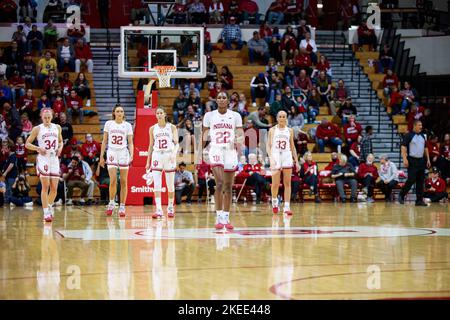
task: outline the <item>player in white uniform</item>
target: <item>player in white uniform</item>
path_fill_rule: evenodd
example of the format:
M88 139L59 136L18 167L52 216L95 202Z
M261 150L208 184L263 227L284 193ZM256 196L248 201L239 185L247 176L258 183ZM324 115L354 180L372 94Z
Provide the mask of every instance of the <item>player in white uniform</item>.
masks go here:
M290 209L291 185L291 177L294 163L299 171L299 164L294 142L294 136L292 128L287 127L287 113L284 111L279 111L277 115L277 125L273 127L269 130L267 149L269 153L270 163L272 174L272 185L271 189L272 197L272 209L274 214L278 213L278 196L281 172L283 173L284 197L284 212L288 215L292 215L292 211Z
M133 130L131 124L125 121L124 108L118 103L114 108L112 114L113 120L107 121L105 124L100 156L100 166L104 167L105 163L104 153L107 146L108 148L106 155L106 162L108 169L110 179L109 192L109 197L110 201L107 207L106 215L112 216L115 205L115 199L117 191L117 171L119 168L120 174L120 185L121 189L120 196L120 203L118 213L120 217L125 217L125 203L127 196L128 188L127 184L129 164L132 162L134 149L133 142Z
M147 162L146 167L147 171L151 169L151 173L153 177L154 185L154 190L156 206L156 211L151 217L155 219L161 218L163 214L161 203L162 171L164 171L168 193L169 201L167 211L168 218L173 218L175 214L174 210L174 206L175 184L174 186L176 163L176 159L179 146L178 141L178 134L176 126L170 123L166 122L166 113L162 108L158 108L156 112L158 123L149 128L149 145Z
M229 215L232 198L232 188L236 169L237 171L238 161L237 146L243 143L244 137L242 126L242 118L238 113L228 109L229 101L228 95L224 92L220 92L217 96L218 109L205 114L203 121L203 149L205 146L208 135L210 139L209 156L210 163L216 183L215 204L217 217L215 225L216 229L233 229L229 219Z
M45 107L41 112L42 123L32 129L31 133L26 142L26 148L30 150L37 151L38 155L36 161L36 169L42 185L41 198L44 215L44 222L50 222L53 220L54 211L53 206L57 191L58 183L60 176L60 168L59 157L61 154L63 146L63 141L60 126L52 123L53 111ZM32 144L37 138L38 146Z

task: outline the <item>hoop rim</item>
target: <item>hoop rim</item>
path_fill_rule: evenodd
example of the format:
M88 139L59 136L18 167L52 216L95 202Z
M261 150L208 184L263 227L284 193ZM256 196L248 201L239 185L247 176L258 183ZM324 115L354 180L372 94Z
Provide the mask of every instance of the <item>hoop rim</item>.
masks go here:
M155 66L151 69L148 70L153 70L161 75L161 74L164 75L168 74L169 72L173 72L177 70L177 67L175 66L165 65L161 65L159 66Z

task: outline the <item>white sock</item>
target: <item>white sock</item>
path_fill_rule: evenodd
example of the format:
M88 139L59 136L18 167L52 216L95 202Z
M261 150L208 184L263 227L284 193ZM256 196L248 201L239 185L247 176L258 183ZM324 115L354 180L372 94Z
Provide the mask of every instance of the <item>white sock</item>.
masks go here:
M115 201L114 200L110 200L109 205L111 206L115 205Z
M162 199L157 197L155 200L157 209L158 211L161 210L162 210L161 200Z
M50 208L43 208L44 215L49 215L50 214L49 209Z
M289 209L290 208L289 203L290 202L285 202L284 205L284 209Z
M229 219L229 212L227 212L223 211L222 215L223 221L228 223Z
M124 207L123 208L126 206L124 205L126 204L122 203L121 202L120 207Z
M169 208L173 208L174 206L174 198L169 198L168 206Z
M277 207L278 205L278 198L273 198L272 196L272 205L273 207Z

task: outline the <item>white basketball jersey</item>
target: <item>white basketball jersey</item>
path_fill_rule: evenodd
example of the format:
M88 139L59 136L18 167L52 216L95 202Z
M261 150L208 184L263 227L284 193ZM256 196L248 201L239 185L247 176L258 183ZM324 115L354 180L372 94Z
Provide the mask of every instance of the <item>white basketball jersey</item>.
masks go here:
M290 128L286 127L282 129L280 129L277 124L274 130L273 136L272 147L272 152L278 152L291 151L290 144Z
M55 152L55 154L58 149L59 143L59 132L57 124L51 123L49 127L45 126L44 124L40 124L39 127L39 131L37 139L38 141L38 146L50 152Z
M172 126L170 123L166 123L165 127L161 128L159 124L155 124L153 127L153 136L154 142L153 149L156 151L172 151L174 148Z
M113 120L105 122L104 132L108 132L108 149L115 150L120 150L124 149L128 147L128 141L127 139L129 135L133 135L132 125L124 120L121 124L117 123Z
M242 119L239 113L229 110L224 114L220 114L217 110L205 113L203 124L204 126L210 129L209 133L211 140L211 146L222 147L229 147L234 146L235 138L235 129L242 127Z

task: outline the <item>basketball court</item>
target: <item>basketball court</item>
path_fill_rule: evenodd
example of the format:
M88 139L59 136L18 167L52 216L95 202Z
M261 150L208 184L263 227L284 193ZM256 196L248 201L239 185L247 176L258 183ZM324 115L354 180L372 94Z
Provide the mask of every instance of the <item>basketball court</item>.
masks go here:
M3 210L0 222L2 238L0 292L0 299L282 299L405 299L420 298L433 299L450 298L450 232L449 209L447 205L434 204L427 208L417 208L410 204L404 206L383 203L363 204L306 203L293 205L294 216L290 218L280 215L272 216L269 204L253 205L233 205L231 216L236 229L230 232L214 230L215 215L213 205L199 204L178 206L175 219L156 221L151 218L152 206L129 206L126 219L104 217L104 206L57 208L54 223L42 225L40 208Z

